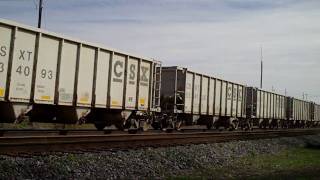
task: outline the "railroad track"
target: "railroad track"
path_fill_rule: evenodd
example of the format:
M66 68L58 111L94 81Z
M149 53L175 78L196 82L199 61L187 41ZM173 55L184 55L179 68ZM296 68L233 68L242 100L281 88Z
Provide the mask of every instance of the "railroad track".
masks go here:
M0 137L0 154L13 155L23 155L53 152L72 152L95 151L122 149L132 149L146 147L154 147L169 146L208 143L223 142L230 141L269 138L295 136L316 134L320 133L320 129L289 129L287 130L267 130L245 131L224 131L220 132L216 131L200 132L178 132L166 133L152 132L137 134L118 133L112 134L114 133L94 132L97 134L77 134L75 133L58 135L54 133L49 133L46 135L33 134L25 135L17 134L10 136L7 135ZM95 131L86 131L90 133Z

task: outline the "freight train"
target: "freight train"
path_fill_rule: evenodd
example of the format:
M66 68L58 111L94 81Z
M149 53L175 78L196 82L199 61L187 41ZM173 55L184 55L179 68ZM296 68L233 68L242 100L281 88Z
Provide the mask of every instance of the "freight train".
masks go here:
M70 124L77 124L92 123L99 130L112 125L119 129L140 129L149 125L156 129L180 129L186 126L200 125L209 129L223 127L230 130L239 128L249 130L254 127L267 128L300 128L316 126L320 125L320 106L312 102L305 101L237 83L213 77L176 66L170 67L163 67L160 61L124 52L97 44L90 43L6 20L0 19L0 123L20 123L24 121Z

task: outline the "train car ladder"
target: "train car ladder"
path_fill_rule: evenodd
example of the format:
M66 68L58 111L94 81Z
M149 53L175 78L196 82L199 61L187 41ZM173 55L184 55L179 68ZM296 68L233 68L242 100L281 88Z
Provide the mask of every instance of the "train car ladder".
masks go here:
M162 69L161 62L157 61L155 61L153 79L153 95L152 104L153 108L157 111L161 111L160 106L161 86L161 75Z

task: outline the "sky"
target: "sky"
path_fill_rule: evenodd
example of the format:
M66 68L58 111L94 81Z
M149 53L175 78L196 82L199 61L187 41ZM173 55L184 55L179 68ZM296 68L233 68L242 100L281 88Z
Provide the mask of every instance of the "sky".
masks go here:
M261 46L264 67L263 80L263 89L289 95L302 99L305 92L307 99L320 103L320 0L279 0L275 1L257 0L108 0L44 0L43 25L44 29L87 41L100 43L110 47L135 54L139 54L162 61L164 66L176 66L186 67L194 71L255 87L260 86L260 72ZM0 18L7 19L34 26L37 26L37 12L38 0L0 0Z

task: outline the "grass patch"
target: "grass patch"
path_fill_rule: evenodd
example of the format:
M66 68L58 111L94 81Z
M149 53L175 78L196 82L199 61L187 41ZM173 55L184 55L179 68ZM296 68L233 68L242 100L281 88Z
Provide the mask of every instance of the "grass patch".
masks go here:
M221 178L234 179L320 179L320 148L297 148L283 151L278 154L268 154L260 155L252 154L242 158L234 159L231 165L221 166L223 167L217 167L213 166L208 168L195 171L188 175L187 176L175 177L172 179L204 179L211 178L217 179Z

